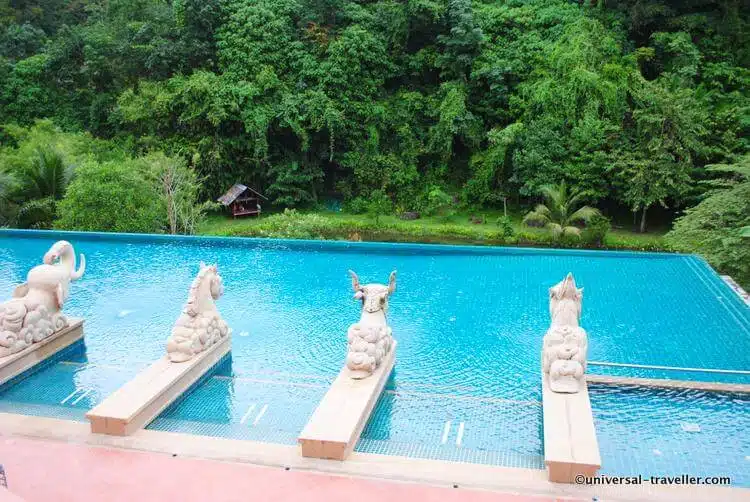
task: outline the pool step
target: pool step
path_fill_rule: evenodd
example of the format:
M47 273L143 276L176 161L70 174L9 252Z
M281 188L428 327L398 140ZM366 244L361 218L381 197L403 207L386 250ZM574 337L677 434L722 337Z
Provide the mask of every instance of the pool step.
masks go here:
M594 477L601 466L601 461L587 385L583 383L583 387L579 392L572 394L555 393L550 389L547 376L542 372L543 417L544 431L544 459L550 481L562 483L574 483L579 475Z
M0 385L5 383L47 359L79 340L83 337L83 319L75 318L68 318L69 326L36 343L17 353L4 357L0 357Z
M93 433L123 436L129 435L149 424L170 404L175 401L230 351L231 346L230 337L228 336L187 362L178 363L171 362L166 355L144 370L109 396L86 414Z
M334 381L307 423L298 439L303 457L345 460L354 448L383 390L395 363L395 353L397 344L394 340L392 349L372 375L364 379L357 380L350 377L349 369L345 366Z

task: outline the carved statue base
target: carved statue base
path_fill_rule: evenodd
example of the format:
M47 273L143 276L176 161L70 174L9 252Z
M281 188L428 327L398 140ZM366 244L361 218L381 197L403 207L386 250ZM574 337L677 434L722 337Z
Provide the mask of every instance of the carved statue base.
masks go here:
M350 374L352 378L359 379L368 377L373 373L383 359L390 351L393 344L392 331L389 326L365 325L356 322L348 329L348 352L346 362L347 367L351 370Z

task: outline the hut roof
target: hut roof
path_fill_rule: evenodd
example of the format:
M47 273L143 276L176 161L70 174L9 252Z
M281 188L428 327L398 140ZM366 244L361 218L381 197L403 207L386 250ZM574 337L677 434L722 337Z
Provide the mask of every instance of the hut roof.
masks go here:
M230 205L233 202L241 195L247 191L249 191L267 201L267 198L255 190L240 183L234 185L223 195L216 200L226 206Z

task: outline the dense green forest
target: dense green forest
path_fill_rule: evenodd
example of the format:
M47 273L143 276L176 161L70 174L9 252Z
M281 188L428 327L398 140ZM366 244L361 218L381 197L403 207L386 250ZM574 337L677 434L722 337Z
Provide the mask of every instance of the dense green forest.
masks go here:
M750 7L740 0L367 0L0 0L0 121L3 125L0 182L3 218L12 225L72 228L191 231L202 210L191 203L214 198L238 180L264 191L278 207L314 207L336 199L354 213L375 205L380 212L430 211L445 204L469 208L531 207L549 185L564 182L588 204L644 230L654 219L663 225L685 212L670 235L675 249L702 252L716 265L748 280L750 207ZM112 201L124 202L132 213L123 225L107 225L124 212ZM155 202L138 191L150 183L165 196ZM55 173L56 190L38 186L43 172ZM84 214L87 206L100 203L102 216Z

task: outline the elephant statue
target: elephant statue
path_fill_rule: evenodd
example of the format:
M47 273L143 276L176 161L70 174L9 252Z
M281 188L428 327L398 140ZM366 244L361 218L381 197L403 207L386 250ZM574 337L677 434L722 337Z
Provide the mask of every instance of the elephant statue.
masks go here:
M76 269L76 256L72 245L66 241L57 241L43 257L43 264L36 266L28 272L26 282L16 287L10 300L0 305L0 357L5 357L22 350L33 344L41 341L52 334L68 326L68 321L61 310L69 294L70 282L82 278L86 265L84 254L80 254L80 266Z

